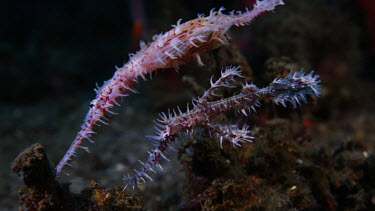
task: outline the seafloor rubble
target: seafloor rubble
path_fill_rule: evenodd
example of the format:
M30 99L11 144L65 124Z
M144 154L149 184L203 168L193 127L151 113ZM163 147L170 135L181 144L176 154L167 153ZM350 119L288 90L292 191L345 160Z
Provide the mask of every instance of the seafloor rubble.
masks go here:
M20 154L15 160L12 166L12 171L22 177L24 185L19 192L19 208L25 207L29 210L142 210L141 201L142 197L138 195L129 195L120 188L116 187L109 190L104 190L100 185L93 181L91 182L90 186L82 190L80 194L75 194L69 191L69 184L66 183L62 184L57 181L54 168L51 166L49 161L43 148L40 144L35 144Z
M189 196L182 210L195 210L199 209L216 210L273 210L277 209L300 210L314 210L320 208L331 210L341 210L345 209L358 210L367 209L374 206L372 201L375 188L373 177L375 173L375 158L373 154L369 156L366 147L359 142L351 141L344 142L333 151L325 147L308 147L311 138L302 122L295 122L285 119L272 119L259 126L254 127L254 135L258 138L253 145L245 145L239 149L235 149L227 143L221 149L217 141L209 137L202 137L189 141L180 149L179 157L184 166L187 180L185 192ZM32 146L17 157L12 166L12 171L22 176L24 186L19 192L19 205L31 209L109 210L142 210L141 195L128 194L118 187L107 190L103 189L98 183L93 182L79 194L69 192L69 184L61 184L55 179L55 174L41 145L37 144Z

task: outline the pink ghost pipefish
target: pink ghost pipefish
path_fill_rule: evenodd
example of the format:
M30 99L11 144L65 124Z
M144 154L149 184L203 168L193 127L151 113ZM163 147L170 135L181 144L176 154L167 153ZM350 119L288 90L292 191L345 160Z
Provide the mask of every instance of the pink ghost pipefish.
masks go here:
M56 167L56 174L59 174L65 165L71 165L68 163L75 154L76 149L81 148L88 152L88 147L82 146L82 142L85 138L92 143L91 136L95 133L92 129L98 121L107 124L102 119L106 113L115 114L110 110L115 104L118 105L117 100L121 97L126 97L131 92L136 92L132 87L138 82L138 78L146 79L145 75L150 74L154 71L163 68L173 68L196 59L200 65L203 65L200 55L212 49L218 44L226 45L229 44L230 37L227 33L231 26L244 26L249 24L255 17L264 12L274 10L277 5L284 5L283 0L265 0L261 1L257 0L252 10L240 11L232 11L228 15L221 13L225 8L221 8L217 11L212 9L209 16L198 15L198 18L183 23L179 20L173 29L163 34L155 35L152 42L148 44L141 41L140 44L141 49L135 54L130 54L129 61L120 68L116 67L116 70L112 78L105 82L101 87L96 89L96 95L95 99L91 101L89 110L79 132L66 153Z

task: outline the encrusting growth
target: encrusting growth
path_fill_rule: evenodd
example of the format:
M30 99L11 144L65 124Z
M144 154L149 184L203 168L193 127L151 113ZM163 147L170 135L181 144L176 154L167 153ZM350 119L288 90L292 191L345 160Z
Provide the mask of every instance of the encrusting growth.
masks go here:
M285 106L288 101L297 107L301 100L306 103L306 99L305 95L318 96L321 88L318 74L313 76L313 72L305 75L303 70L296 72L291 71L289 75L284 78L277 78L268 86L261 89L252 84L244 84L240 93L234 96L215 101L209 101L209 96L221 96L214 92L223 87L234 88L235 86L231 85L230 81L235 81L234 77L242 77L239 67L230 67L221 73L221 76L214 84L211 77L211 87L205 92L203 96L197 99L192 99L193 107L191 110L187 105L187 110L184 114L178 107L178 115L173 109L173 115L169 110L167 116L164 112L160 114L161 119L157 120L156 125L157 134L153 136L147 136L153 140L155 148L149 152L149 158L144 164L140 161L143 166L138 171L134 169L135 173L132 177L128 176L124 178L125 187L139 185L145 182L144 177L152 181L154 180L147 174L149 171L156 172L151 167L156 166L163 170L158 160L162 156L165 160L169 160L162 154L176 138L183 132L190 132L196 127L200 127L205 129L219 138L221 147L224 139L231 142L234 147L241 146L241 143L248 142L252 142L253 137L249 135L248 126L243 126L241 130L237 125L223 126L225 125L214 125L211 120L220 113L232 110L240 111L245 115L253 109L255 112L255 107L260 105L259 100L265 97L270 99L275 103Z
M217 11L211 10L210 15L206 17L199 15L198 18L184 23L177 22L173 29L163 34L153 36L153 42L146 44L142 41L140 44L141 49L135 54L131 54L128 62L121 68L116 67L116 71L111 79L104 82L103 86L95 90L97 94L96 98L91 101L89 110L78 134L68 150L62 159L56 167L56 173L59 174L64 166L68 164L78 147L89 152L88 148L81 145L83 140L86 139L93 142L90 138L93 133L93 127L98 121L107 124L102 119L106 113L113 114L110 110L117 102L120 97L128 96L128 92L137 92L131 87L138 82L138 78L146 79L145 75L149 73L151 78L151 73L156 70L162 68L172 68L191 61L196 58L198 63L203 65L200 55L213 48L219 43L225 45L229 43L230 38L227 33L231 26L243 26L249 24L255 17L264 12L274 10L276 6L285 4L282 0L265 0L261 1L257 0L252 10L244 12L232 12L228 15L221 13L225 8L221 8Z

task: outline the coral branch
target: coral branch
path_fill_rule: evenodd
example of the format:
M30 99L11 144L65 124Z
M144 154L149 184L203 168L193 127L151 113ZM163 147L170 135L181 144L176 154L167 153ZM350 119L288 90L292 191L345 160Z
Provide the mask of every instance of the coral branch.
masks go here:
M140 43L141 50L135 54L131 54L128 62L121 68L116 67L116 71L111 79L105 82L102 87L96 90L97 96L90 104L90 109L78 134L68 150L62 159L56 167L56 174L60 173L62 169L71 159L77 148L82 148L89 153L89 148L81 146L83 140L88 139L91 143L92 128L96 125L98 121L105 123L101 120L106 113L111 113L110 109L117 103L118 98L128 95L124 93L137 92L132 87L137 83L139 77L145 79L145 75L161 68L167 68L176 67L180 65L191 61L196 58L199 64L203 65L200 55L211 49L219 43L224 44L228 44L230 39L227 32L232 25L241 26L248 24L254 18L263 12L272 10L278 5L284 5L283 0L263 0L256 3L253 10L242 13L235 14L225 15L221 12L225 9L221 8L217 11L211 10L210 15L206 17L200 16L196 19L181 24L179 20L173 29L163 34L155 35L151 44Z
M307 75L302 71L294 73L292 70L287 77L274 80L269 86L261 89L252 84L244 84L240 93L231 97L215 101L210 102L204 97L197 100L192 109L187 108L187 112L172 115L169 111L167 116L163 113L159 116L162 118L158 120L161 124L157 124L156 129L158 133L154 136L149 136L155 143L155 149L149 152L150 156L148 160L143 165L132 177L128 176L124 178L125 188L130 185L134 190L135 185L139 185L145 182L144 177L152 181L151 177L147 174L149 170L155 171L151 168L155 165L162 169L158 160L160 156L166 159L163 153L168 147L181 133L191 131L196 127L206 128L213 133L219 138L221 147L223 140L227 140L232 143L234 147L240 146L244 142L251 142L253 138L249 133L247 125L240 129L235 125L228 126L212 125L212 119L219 114L231 110L240 110L246 114L245 109L251 110L260 105L259 100L263 97L269 98L278 105L280 103L286 107L286 102L291 102L295 107L297 102L299 105L301 100L305 101L305 95L318 96L321 88L318 74L313 76L313 72ZM230 67L225 70L217 81L211 84L210 90L219 86L224 85L228 87L235 87L228 82L235 80L232 78L236 76L242 77L238 67ZM203 96L207 96L208 91Z

